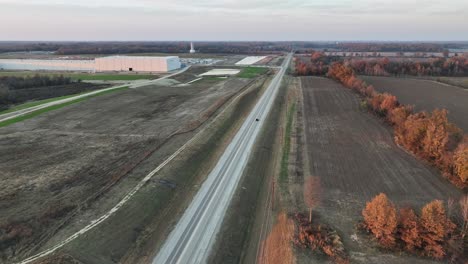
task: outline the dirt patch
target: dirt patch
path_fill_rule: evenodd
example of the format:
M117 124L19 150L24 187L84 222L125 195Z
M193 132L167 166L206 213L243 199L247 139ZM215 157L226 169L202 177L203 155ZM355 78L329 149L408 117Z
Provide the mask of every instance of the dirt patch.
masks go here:
M1 249L1 255L4 261L8 259L19 259L58 241L66 235L88 223L86 219L94 219L113 205L140 179L165 157L183 144L189 136L194 120L206 120L225 99L235 94L249 82L238 78L207 85L203 83L183 88L152 86L103 95L0 129L0 161L2 181L2 189L0 193L0 222L3 226L1 237L11 237L8 233L15 225L32 232L23 232L6 246ZM143 160L150 160L157 163L140 164ZM173 135L183 133L180 137L172 139ZM95 202L104 196L109 199Z
M384 192L399 206L410 206L419 207L434 199L445 200L449 197L458 198L462 193L440 176L436 170L424 164L394 144L391 131L382 121L360 109L358 96L330 79L304 76L301 80L304 100L304 117L307 169L306 174L320 178L323 190L322 203L315 211L315 216L319 221L327 224L337 231L342 238L345 248L350 254L351 262L364 263L430 263L428 259L420 259L410 256L392 254L378 251L375 246L370 244L366 237L361 237L355 226L361 218L361 211L367 201L380 192ZM314 258L307 253L298 252L304 260ZM326 263L326 261L317 259L317 263Z
M468 110L468 91L460 88L435 82L434 81L413 79L387 77L359 76L366 82L372 85L380 92L387 92L396 96L400 102L404 104L415 105L415 111L431 111L437 108L446 108L449 112L448 117L450 121L454 123L465 131L468 131L468 120L467 116Z

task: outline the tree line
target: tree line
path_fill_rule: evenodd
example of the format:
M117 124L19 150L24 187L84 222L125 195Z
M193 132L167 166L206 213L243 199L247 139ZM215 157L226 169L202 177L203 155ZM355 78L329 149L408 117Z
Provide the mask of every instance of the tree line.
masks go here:
M392 75L396 76L401 75L426 76L468 76L468 57L464 56L454 56L456 57L444 58L435 58L424 61L414 61L390 60L387 58L367 60L361 59L351 59L346 61L346 64L350 66L357 74L364 75L388 76Z
M41 92L31 90L30 88L53 87L53 86L66 85L73 83L72 78L61 76L35 75L34 76L22 77L8 76L0 77L0 110L7 109L9 105L14 104L21 103L27 100L35 99L38 95L40 99L44 97L48 98L52 97L56 94L61 95L64 91L57 89L54 90L50 89L42 89Z
M468 216L468 195L461 198L459 202L459 206L462 219L461 228L457 229L456 223L452 222L451 217L455 205L455 200L451 199L447 202L448 211L441 200L435 200L425 205L421 210L419 216L412 208L404 207L399 209L389 200L385 194L381 193L368 202L362 212L364 219L362 227L374 236L382 247L395 250L402 249L407 252L437 259L449 258L452 261L458 261L463 258L464 250L464 241L467 232Z
M72 83L72 78L61 75L54 76L42 75L35 74L34 76L19 77L15 76L6 76L0 77L0 84L10 89L23 89L48 86L63 85Z
M435 58L424 61L391 60L385 57L378 59L351 59L343 60L343 58L335 56L327 56L321 52L312 52L308 60L300 59L296 64L296 74L301 75L323 75L328 72L328 69L332 62L341 61L347 66L353 69L356 74L365 75L388 76L410 75L417 76L468 76L468 56L458 56L447 58Z
M303 57L294 57L295 63L295 74L303 76L314 75L325 75L328 73L330 65L334 62L342 60L338 57L334 56L326 56L324 52L313 51L308 59Z

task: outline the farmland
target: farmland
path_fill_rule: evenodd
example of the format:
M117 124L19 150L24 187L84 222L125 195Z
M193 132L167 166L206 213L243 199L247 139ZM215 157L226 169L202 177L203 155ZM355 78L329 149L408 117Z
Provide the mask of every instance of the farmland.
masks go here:
M2 169L2 183L0 220L2 231L0 238L4 243L0 255L1 261L24 258L43 247L51 246L107 210L112 206L147 173L194 134L195 130L209 118L233 96L252 81L240 78L231 78L227 80L204 80L181 87L170 85L171 82L135 89L128 89L91 98L0 129L0 165ZM162 209L160 202L176 192L171 189L194 175L178 174L177 185L171 180L161 181L162 186L169 186L155 202ZM104 263L113 257L108 255L103 248L92 247L99 256L95 260ZM119 239L136 239L133 229ZM192 172L200 166L200 162L190 163L191 168L183 171ZM147 200L152 193L143 192L136 199ZM114 237L117 247L124 245L132 247L133 243L127 244ZM144 211L140 211L138 217L142 221L149 221ZM255 87L261 87L262 81L254 81ZM237 117L228 122L230 126L234 124ZM21 230L12 235L11 230ZM143 206L135 209L148 210ZM119 247L120 254L126 254ZM146 227L142 223L138 228ZM251 97L252 103L256 97Z
M384 192L399 206L419 207L434 199L460 198L461 192L440 176L436 170L423 163L397 146L393 141L391 130L380 120L361 109L359 97L332 80L318 77L301 77L304 108L304 128L305 138L303 146L304 158L304 175L319 177L323 189L321 203L315 210L315 221L329 225L337 231L350 255L351 262L372 263L428 263L427 259L419 259L405 255L398 256L376 250L368 238L358 231L355 225L361 218L361 211L367 201L380 192ZM300 262L312 259L320 263L327 263L321 257L313 256L310 251L299 250L297 254ZM306 208L300 198L294 198L293 194L291 200L296 207ZM298 193L297 187L290 186L290 193Z
M458 86L465 89L468 89L468 77L433 77L429 79L431 79L441 83L450 84L448 85Z
M465 131L468 131L468 120L467 116L468 110L468 92L464 89L427 80L386 77L378 77L362 76L363 80L374 86L377 91L382 92L387 92L396 96L401 103L405 104L414 105L416 111L431 111L437 108L446 108L449 112L448 117L450 121L454 123Z

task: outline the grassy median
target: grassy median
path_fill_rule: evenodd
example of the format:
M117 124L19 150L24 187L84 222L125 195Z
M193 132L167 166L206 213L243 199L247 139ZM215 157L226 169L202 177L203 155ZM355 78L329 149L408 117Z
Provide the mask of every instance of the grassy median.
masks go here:
M280 179L281 183L287 181L288 175L288 165L290 152L291 140L291 136L292 126L296 105L295 103L290 106L289 112L288 110L286 128L284 138L283 153L281 161Z

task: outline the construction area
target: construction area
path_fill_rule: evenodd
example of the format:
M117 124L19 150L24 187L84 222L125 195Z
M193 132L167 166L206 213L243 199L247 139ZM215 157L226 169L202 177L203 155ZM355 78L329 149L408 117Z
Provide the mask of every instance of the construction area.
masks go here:
M189 83L207 69L194 67L182 73L135 89L124 89L96 97L7 126L0 129L0 165L2 169L2 189L0 193L0 215L1 233L0 263L16 262L56 245L91 222L107 212L159 164L198 133L202 133L204 137L164 172L156 176L117 214L101 225L98 230L94 229L44 259L39 263L55 263L65 255L85 263L111 263L145 257L167 234L171 223L196 191L197 182L203 181L204 174L216 157L256 100L270 75L266 73L251 78L231 77L227 79L215 78L205 78ZM153 202L131 206L142 199Z
M45 59L41 60L37 59L0 59L0 70L8 70L49 71L64 71L87 72L170 72L181 68L181 63L179 57L175 56L166 56L162 57L152 56L110 56L108 57L100 57L93 59L83 60Z

